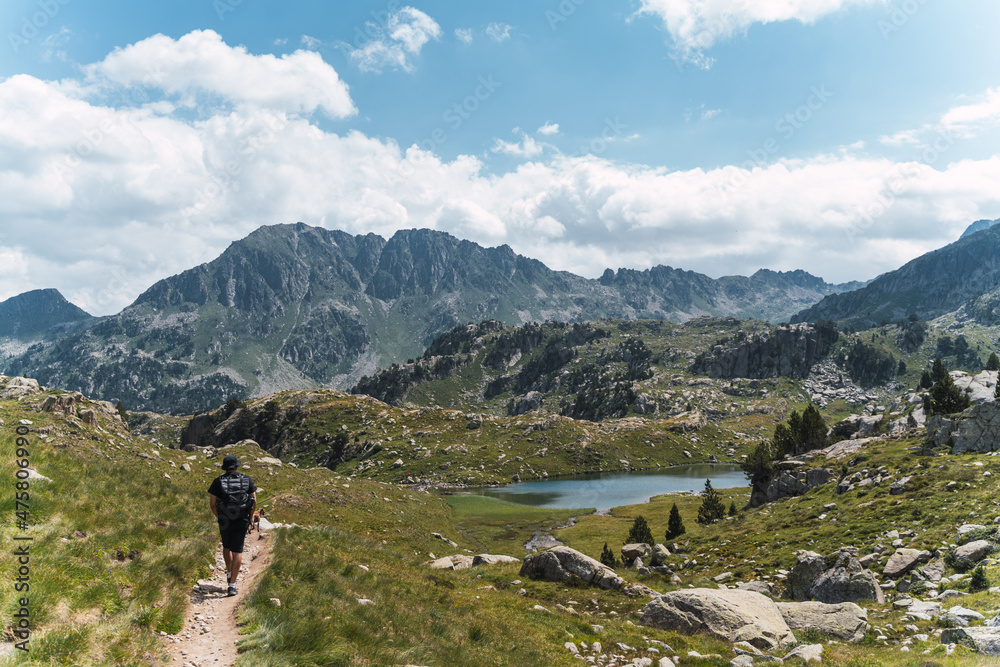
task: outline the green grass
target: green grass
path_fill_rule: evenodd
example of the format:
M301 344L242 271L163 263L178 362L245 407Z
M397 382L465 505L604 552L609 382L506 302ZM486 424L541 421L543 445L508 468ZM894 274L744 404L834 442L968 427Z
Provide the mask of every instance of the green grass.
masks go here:
M594 512L593 508L583 509L562 509L538 508L478 495L450 495L443 498L453 511L453 523L456 529L477 551L522 557L526 552L524 545L537 531L549 532L567 524L575 517Z

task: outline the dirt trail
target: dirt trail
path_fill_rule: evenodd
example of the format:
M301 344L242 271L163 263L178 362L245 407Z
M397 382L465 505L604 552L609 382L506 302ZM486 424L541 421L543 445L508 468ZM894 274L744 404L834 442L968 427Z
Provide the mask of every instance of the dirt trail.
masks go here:
M247 593L253 588L256 578L269 565L271 554L269 534L265 532L249 535L245 544L240 572L237 582L238 595L231 597L227 596L226 572L220 542L216 551L216 562L211 579L200 580L191 593L191 605L185 618L183 627L179 633L166 638L170 666L189 667L231 667L238 655L236 644L239 637L236 621L236 611Z

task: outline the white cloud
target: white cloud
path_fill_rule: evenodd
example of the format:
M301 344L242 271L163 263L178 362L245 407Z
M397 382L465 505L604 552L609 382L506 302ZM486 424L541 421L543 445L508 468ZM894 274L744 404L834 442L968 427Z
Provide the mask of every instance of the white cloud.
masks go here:
M67 27L63 26L55 33L49 35L43 40L41 57L43 61L47 61L57 60L64 62L68 62L68 55L61 47L68 44L73 34Z
M366 33L375 35L369 42L349 52L350 59L363 71L379 72L388 67L410 71L414 69L412 58L418 55L422 49L429 41L441 39L442 29L430 16L412 7L407 6L395 12L390 12L384 26L371 23L367 25Z
M502 42L508 40L510 37L513 26L505 23L494 23L489 24L485 30L486 34L497 42Z
M471 44L474 38L473 35L473 31L470 29L466 29L458 28L460 29L455 29L454 33L457 39L465 44Z
M643 267L666 264L713 275L749 274L761 267L783 270L802 268L833 282L869 278L953 240L974 219L1000 217L1000 156L947 163L946 153L926 163L844 153L778 161L763 167L674 170L616 162L598 156L566 157L518 130L511 141L497 141L496 152L531 159L504 173L492 173L482 159L466 155L447 161L429 151L352 131L339 134L321 129L304 117L249 103L199 114L174 113L171 105L109 107L86 97L87 87L18 75L0 82L0 219L14 222L0 227L0 297L53 286L94 315L117 312L156 280L208 261L260 225L300 221L363 235L370 232L388 236L400 229L428 226L486 245L505 244L554 268L597 278L606 267ZM191 67L192 83L165 77L168 90L186 91L215 81ZM309 60L292 60L309 70Z
M317 38L303 34L300 40L301 43L306 49L311 51L316 50L322 45L322 41Z
M945 128L962 133L965 137L973 137L977 135L983 130L1000 125L1000 86L986 92L979 101L953 108L943 115L941 123Z
M85 72L90 80L99 84L108 82L122 86L149 86L161 89L168 94L189 98L187 103L199 93L217 95L232 102L291 112L311 112L321 108L330 118L344 118L356 112L347 87L332 67L325 63L317 52L300 51L278 57L270 54L252 55L242 46L232 47L224 43L220 35L210 30L190 32L176 40L161 34L143 40L113 52L100 62L86 67Z
M921 130L907 130L897 132L891 135L884 135L879 138L880 143L890 146L898 146L915 145L920 143L919 135Z
M710 120L715 117L722 113L722 109L704 109L701 114L701 120Z
M544 125L538 128L537 133L548 136L555 135L560 132L560 127L558 123L554 123L546 122Z
M677 57L704 68L709 68L714 60L704 54L717 43L744 32L753 24L795 20L807 24L847 7L861 5L888 4L889 0L640 0L639 13L656 15L661 18L674 43Z
M495 153L501 153L517 157L530 158L536 157L542 154L545 144L538 143L532 137L515 127L515 133L521 134L521 141L515 142L508 142L497 138L491 151Z

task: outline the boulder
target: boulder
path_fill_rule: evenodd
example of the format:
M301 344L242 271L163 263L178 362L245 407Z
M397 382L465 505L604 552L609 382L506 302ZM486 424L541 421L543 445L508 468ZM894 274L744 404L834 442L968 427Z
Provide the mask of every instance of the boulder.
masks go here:
M912 570L919 564L928 562L933 558L930 552L913 549L903 548L897 548L894 553L890 558L883 570L883 576L892 579L897 579Z
M970 569L993 552L994 548L993 543L986 540L977 540L958 547L953 551L952 558L952 562L955 569L961 571Z
M942 558L936 558L917 570L919 574L923 576L928 581L936 583L941 581L946 570L946 566Z
M94 410L88 409L83 409L85 410L80 410L79 415L80 419L87 425L93 427L98 427L98 421L97 414Z
M747 582L737 582L735 585L738 590L746 590L755 592L774 598L778 595L772 583L767 581L755 580Z
M841 552L833 566L822 573L815 581L810 592L810 597L820 602L832 604L861 601L873 601L881 604L885 602L884 593L872 572L863 567L851 553Z
M41 410L45 412L58 412L70 416L75 416L76 412L76 402L75 397L71 395L55 396L50 395L44 399L41 405Z
M650 545L643 543L625 544L621 549L621 553L623 562L632 563L636 558L640 558L644 560L650 556L652 552L652 548Z
M800 660L806 663L813 662L822 663L822 657L824 649L823 645L819 644L812 644L799 646L794 649L782 658L783 661L796 660Z
M990 627L964 627L945 629L941 635L941 644L960 644L985 655L993 657L1000 657L1000 628Z
M978 612L956 605L949 609L941 615L942 620L955 626L964 627L968 626L974 621L984 621L985 617Z
M517 563L521 562L519 558L505 555L481 554L474 556L472 566Z
M958 528L956 536L956 542L961 545L971 541L971 534L989 530L992 527L976 524L964 524Z
M525 556L519 575L537 577L552 581L563 582L575 577L604 589L621 589L625 583L623 579L602 563L571 548L563 546L559 546L540 553Z
M777 606L785 621L793 631L811 629L851 642L859 642L863 640L868 627L867 612L854 603L828 604L821 602L776 602Z
M1000 450L1000 404L989 402L975 405L953 418L948 418L941 415L934 415L928 420L927 431L933 444L939 446L951 445L951 453L958 454L966 452L979 453L987 453Z
M690 634L702 632L731 643L746 641L761 649L770 650L789 643L796 642L795 638L774 602L761 594L750 591L727 589L688 589L667 593L656 598L645 606L639 623L646 626Z
M811 598L811 591L815 582L827 568L825 559L822 555L809 551L801 550L796 553L797 562L787 576L785 597L794 600L807 600Z
M670 556L670 552L664 544L655 544L652 550L651 557L651 566L662 566Z

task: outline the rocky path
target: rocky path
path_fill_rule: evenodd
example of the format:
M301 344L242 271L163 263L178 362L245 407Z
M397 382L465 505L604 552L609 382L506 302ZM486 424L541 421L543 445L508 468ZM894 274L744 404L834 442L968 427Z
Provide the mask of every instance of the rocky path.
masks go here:
M169 665L183 667L230 667L238 656L236 645L239 636L236 619L236 612L243 599L252 588L257 577L269 564L271 553L268 533L255 533L247 537L240 572L237 583L238 595L231 597L227 596L226 576L221 544L217 547L215 564L211 578L199 581L191 593L191 603L181 631L175 635L167 635Z

